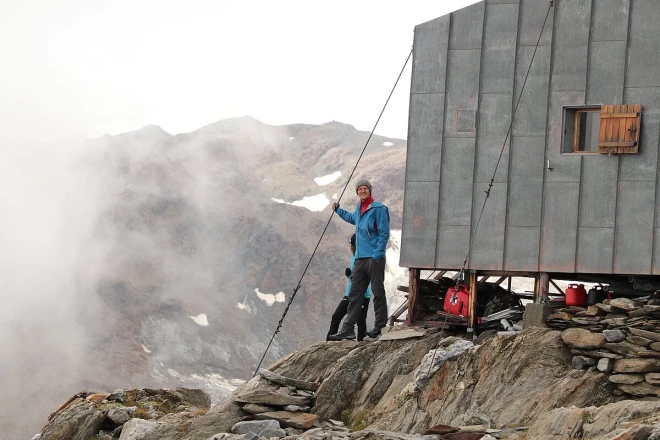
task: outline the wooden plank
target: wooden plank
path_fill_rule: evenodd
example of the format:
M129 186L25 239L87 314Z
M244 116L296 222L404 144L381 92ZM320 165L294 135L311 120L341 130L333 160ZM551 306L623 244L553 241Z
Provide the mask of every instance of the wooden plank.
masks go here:
M602 142L604 143L599 143L599 147L603 146L604 147L634 147L636 144L636 142Z
M614 139L615 131L615 121L610 120L606 120L607 128L607 132L605 142L610 142ZM609 110L611 110L607 113L612 113L617 110L615 108L619 106L608 106Z
M416 312L419 300L419 295L420 269L414 268L409 268L409 285L408 308L407 318L406 323L409 327L413 327L416 317Z
M626 142L630 142L630 133L627 129L628 125L629 127L630 118L624 118L619 121L619 131L617 137L619 141ZM621 113L626 115L629 110L629 106L625 105L621 105ZM624 147L626 145L619 145L619 152L622 153L621 147Z
M607 120L602 117L607 114L607 106L603 105L602 107L601 105L601 117L599 133L599 153L605 152L600 150L600 145L606 141L607 124Z
M632 109L636 112L638 116L634 119L634 127L635 129L633 139L639 146L639 142L641 123L641 104L635 104Z
M467 320L468 328L473 330L476 326L477 321L476 310L476 302L478 293L477 288L477 275L476 271L470 271L469 280L469 290L470 292L469 297L468 318Z
M601 115L601 119L616 118L635 118L639 116L639 114L635 113L614 113L612 114L607 114Z
M575 112L574 117L574 130L573 139L572 150L575 154L575 152L579 152L579 148L580 126L580 112Z

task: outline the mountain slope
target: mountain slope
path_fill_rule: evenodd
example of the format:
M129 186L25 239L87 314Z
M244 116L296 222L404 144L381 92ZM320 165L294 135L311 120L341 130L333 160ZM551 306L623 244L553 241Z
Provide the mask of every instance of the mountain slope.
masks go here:
M42 415L33 421L22 408L0 407L0 428L21 438L36 430L46 411L66 396L83 389L109 389L122 386L202 386L216 400L229 392L256 367L331 214L329 205L341 192L369 135L345 124L270 126L248 117L220 121L190 133L172 135L153 125L136 131L72 144L38 147L39 154L23 154L15 179L24 179L25 185L36 185L37 177L45 181L28 194L30 206L52 206L49 210L28 211L22 204L26 193L16 195L17 207L1 224L5 235L24 234L18 245L24 246L29 233L21 228L27 217L36 217L35 226L47 238L36 245L43 263L32 271L51 282L30 291L39 307L29 309L33 318L20 324L30 335L44 335L17 345L16 327L28 293L16 295L16 306L8 308L1 330L10 335L10 343L0 353L12 368L0 381L3 396L15 402L17 396L40 396ZM333 217L281 329L263 363L268 364L290 352L325 338L330 316L345 289L344 269L349 261L348 240L353 227ZM405 141L373 136L354 177L371 179L375 197L389 205L393 228L400 230L405 162ZM341 202L350 208L357 201L351 182ZM18 276L18 262L10 260L7 276ZM32 353L53 353L43 366ZM17 366L30 362L29 376ZM8 426L7 420L18 420L18 426ZM48 276L40 267L53 266ZM396 270L396 260L392 258L390 270ZM391 286L387 295L397 294Z

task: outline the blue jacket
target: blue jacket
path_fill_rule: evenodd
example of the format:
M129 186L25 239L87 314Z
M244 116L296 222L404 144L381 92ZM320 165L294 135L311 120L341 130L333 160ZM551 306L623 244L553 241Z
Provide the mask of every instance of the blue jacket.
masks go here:
M349 297L349 295L352 285L352 276L349 276L345 294L345 297ZM365 293L365 298L371 298L372 294L371 288L371 284L369 284ZM353 271L356 257L354 255L351 259L350 266L351 272Z
M378 261L385 258L386 248L390 233L390 220L388 208L380 202L373 202L367 209L363 215L360 215L361 202L359 200L355 211L351 213L341 208L336 209L337 214L345 221L356 226L356 248L355 259L372 257Z

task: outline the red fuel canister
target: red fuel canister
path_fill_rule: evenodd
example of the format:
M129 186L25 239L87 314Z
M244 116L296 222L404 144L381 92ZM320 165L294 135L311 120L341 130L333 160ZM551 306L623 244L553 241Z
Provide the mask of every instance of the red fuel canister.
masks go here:
M449 288L445 296L444 305L444 311L454 315L466 317L468 316L469 298L470 293L467 286L459 284L457 288L453 287Z
M587 302L587 294L583 284L570 284L565 293L565 301L567 306L586 306Z

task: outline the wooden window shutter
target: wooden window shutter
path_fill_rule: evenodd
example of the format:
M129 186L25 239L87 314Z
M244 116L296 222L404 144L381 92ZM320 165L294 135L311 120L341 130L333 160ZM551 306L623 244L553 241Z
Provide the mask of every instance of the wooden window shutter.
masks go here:
M637 153L639 144L640 123L641 117L641 104L633 104L631 105L603 105L601 109L600 130L599 135L598 152L607 154L612 153Z

